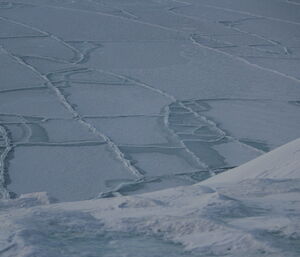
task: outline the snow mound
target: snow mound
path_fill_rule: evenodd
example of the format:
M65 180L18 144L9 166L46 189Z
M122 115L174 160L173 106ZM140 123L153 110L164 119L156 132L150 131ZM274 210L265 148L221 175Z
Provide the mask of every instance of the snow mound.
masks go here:
M300 139L298 139L293 141L251 161L247 163L229 171L219 175L211 178L201 184L214 184L223 183L227 182L232 183L240 182L247 179L261 179L265 178L274 179L300 179Z

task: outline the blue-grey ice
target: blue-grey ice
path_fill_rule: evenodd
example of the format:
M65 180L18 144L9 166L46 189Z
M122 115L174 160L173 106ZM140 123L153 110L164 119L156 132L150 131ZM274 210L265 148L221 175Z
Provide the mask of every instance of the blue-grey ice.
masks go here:
M300 0L25 0L0 0L0 255L5 257L26 256L172 256L242 256L299 256L299 231L298 220L299 164L298 160L299 142L282 148L282 161L276 154L262 162L257 161L270 151L300 137ZM229 170L236 167L242 175L232 176ZM285 198L284 211L275 205ZM274 163L275 174L271 173L270 163ZM269 209L262 204L270 201ZM133 247L127 251L127 244ZM278 222L279 228L272 226Z

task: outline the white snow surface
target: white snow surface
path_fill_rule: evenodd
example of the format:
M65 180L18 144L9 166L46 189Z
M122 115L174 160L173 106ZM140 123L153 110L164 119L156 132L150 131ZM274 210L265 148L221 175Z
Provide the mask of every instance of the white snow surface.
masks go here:
M215 176L197 184L132 196L64 203L55 203L43 193L28 194L14 200L2 200L0 212L0 256L10 257L37 256L162 256L162 249L168 249L169 256L299 256L300 246L300 138L239 167Z

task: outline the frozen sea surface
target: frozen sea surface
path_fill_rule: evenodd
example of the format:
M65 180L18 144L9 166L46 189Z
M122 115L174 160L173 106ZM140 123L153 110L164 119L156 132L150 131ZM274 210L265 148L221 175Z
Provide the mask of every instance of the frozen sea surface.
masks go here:
M90 199L101 196L125 195L152 191L174 186L192 184L232 167L237 166L300 136L299 98L300 94L300 7L297 1L244 0L208 1L147 0L105 1L96 0L74 1L29 0L25 1L6 0L0 2L0 116L1 192L4 197L45 190L60 201Z
M65 202L122 196L132 196L174 187L192 185L256 158L300 136L300 2L295 0L61 0L0 0L0 198L6 201L18 201L21 195L45 191L57 202ZM134 233L115 238L129 243L137 240L148 249L153 245L176 252L177 245L159 244L160 237L147 238ZM108 243L104 237L103 246Z

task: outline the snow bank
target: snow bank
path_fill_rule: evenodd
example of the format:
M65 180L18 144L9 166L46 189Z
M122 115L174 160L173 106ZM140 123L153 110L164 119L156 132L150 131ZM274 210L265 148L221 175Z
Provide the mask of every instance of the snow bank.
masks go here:
M232 183L240 182L246 179L260 179L264 178L275 179L281 179L285 178L294 179L300 178L300 139L297 139L264 155L236 168L224 173L217 176L210 178L201 184L214 184L223 183L227 182Z

